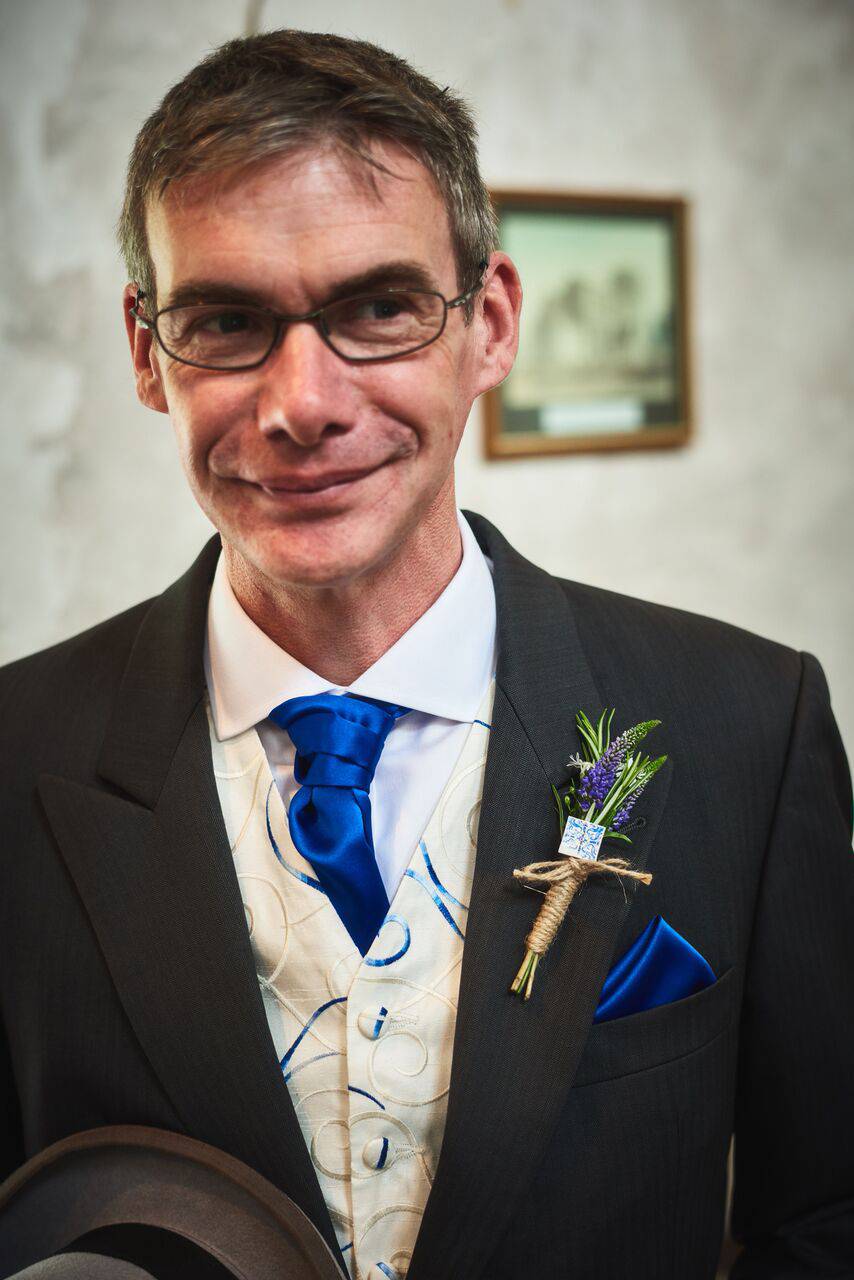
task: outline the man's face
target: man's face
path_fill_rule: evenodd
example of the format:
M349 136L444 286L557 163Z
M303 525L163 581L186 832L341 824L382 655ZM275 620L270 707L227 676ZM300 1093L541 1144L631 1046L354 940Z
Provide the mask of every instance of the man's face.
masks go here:
M345 582L385 563L424 520L453 509L453 461L473 399L507 371L495 372L485 322L465 326L461 309L453 309L440 339L422 350L391 362L348 364L327 347L312 324L292 324L263 366L245 371L213 372L182 365L137 335L134 354L140 398L171 416L188 480L200 506L248 568L279 584L332 585ZM198 178L150 209L148 227L160 309L195 292L194 301L237 298L287 314L308 312L344 292L360 293L369 272L372 289L418 284L418 272L448 299L459 293L446 209L426 169L398 148L382 147L378 155L399 177L376 172L376 192L331 148L279 158L254 167L225 185Z

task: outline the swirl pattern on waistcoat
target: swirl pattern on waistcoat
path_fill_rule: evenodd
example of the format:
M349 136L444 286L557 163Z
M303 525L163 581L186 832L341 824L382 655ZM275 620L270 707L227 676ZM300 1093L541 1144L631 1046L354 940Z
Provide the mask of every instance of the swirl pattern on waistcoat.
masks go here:
M368 953L362 958L309 865L290 840L286 810L255 728L219 743L209 714L215 778L245 911L250 940L272 1041L352 1280L405 1277L438 1162L446 1119L461 964L474 865L477 830L495 687L492 681L459 758L394 895L388 913Z

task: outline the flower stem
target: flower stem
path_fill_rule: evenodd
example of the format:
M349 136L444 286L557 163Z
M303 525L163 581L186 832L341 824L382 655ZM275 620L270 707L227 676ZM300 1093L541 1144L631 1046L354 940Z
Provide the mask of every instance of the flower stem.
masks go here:
M510 989L513 993L521 995L526 1000L530 997L539 957L538 953L528 950Z

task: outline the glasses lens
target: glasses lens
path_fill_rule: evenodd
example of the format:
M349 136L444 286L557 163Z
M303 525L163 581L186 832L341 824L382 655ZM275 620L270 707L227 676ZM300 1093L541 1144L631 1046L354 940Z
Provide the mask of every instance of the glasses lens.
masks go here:
M391 356L404 353L432 341L441 330L445 312L444 302L438 295L419 291L397 290L340 300L326 307L324 315L330 342L341 355L353 359Z
M178 359L206 367L225 369L251 365L263 359L273 344L276 326L274 318L250 308L208 304L178 308L161 313L158 319L158 333L165 350Z

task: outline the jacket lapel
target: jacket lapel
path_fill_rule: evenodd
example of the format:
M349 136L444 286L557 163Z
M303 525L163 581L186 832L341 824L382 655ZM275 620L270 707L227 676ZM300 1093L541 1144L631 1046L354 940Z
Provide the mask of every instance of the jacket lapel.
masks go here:
M493 562L498 613L499 653L492 732L487 758L475 868L463 957L446 1126L439 1163L408 1273L408 1280L441 1280L453 1274L477 1280L511 1221L514 1210L538 1166L569 1091L634 889L607 876L593 878L579 893L538 974L528 1003L509 993L509 986L523 958L525 938L543 898L513 882L512 871L526 862L555 856L557 825L551 789L567 780L566 761L579 747L574 714L582 708L593 718L605 705L583 653L567 597L554 579L519 556L485 519L466 512L480 543ZM670 785L670 761L645 795L645 824L632 839L631 860L641 866L647 858Z
M154 602L140 629L123 678L98 767L107 789L49 775L40 778L40 791L50 824L94 927L116 987L135 1032L187 1132L237 1156L282 1188L316 1224L345 1271L331 1222L269 1034L238 885L215 785L204 701L203 643L208 595L220 544L217 536L209 542L189 572Z

